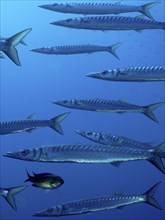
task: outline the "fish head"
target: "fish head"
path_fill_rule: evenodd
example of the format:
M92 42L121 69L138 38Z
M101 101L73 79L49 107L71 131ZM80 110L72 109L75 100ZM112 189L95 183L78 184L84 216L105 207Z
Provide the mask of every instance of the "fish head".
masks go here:
M80 130L76 130L76 133L82 136L91 140L95 140L99 139L100 135L100 133L98 132L86 131Z
M95 78L102 79L106 79L104 78L109 77L110 73L111 74L109 70L105 70L101 72L94 72L86 74L87 77Z
M54 216L61 216L62 215L63 207L62 205L57 205L59 206L55 206L51 208L45 209L35 213L34 214L33 216L38 217Z
M63 100L56 100L51 103L59 105L66 107L71 108L75 107L76 103L76 100L74 99L67 99Z
M41 8L53 11L61 11L61 9L65 8L67 4L68 3L53 3L55 4L50 4L42 5L38 6Z
M52 49L54 48L51 47L44 47L40 48L33 49L30 51L34 52L46 54L50 54Z
M35 156L36 156L33 150L34 149L23 149L23 150L12 152L8 152L5 154L3 156L16 159L31 161L35 160Z
M61 20L55 21L49 24L51 24L59 26L67 27L74 28L79 28L80 23L81 24L83 24L84 21L85 20L81 17L77 18L69 18L65 20Z
M52 188L57 188L64 184L64 180L59 176L54 176L51 181L50 186L51 184Z

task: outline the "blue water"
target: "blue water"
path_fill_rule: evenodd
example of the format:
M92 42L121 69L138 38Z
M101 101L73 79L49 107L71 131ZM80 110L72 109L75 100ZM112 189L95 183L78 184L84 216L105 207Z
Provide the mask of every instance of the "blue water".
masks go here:
M54 105L50 102L56 99L87 98L124 99L131 103L145 105L165 100L165 83L117 83L107 82L85 77L85 73L113 68L121 68L135 66L165 65L165 32L161 30L145 30L140 34L134 31L107 31L107 32L70 29L50 25L49 22L76 16L69 14L56 13L36 7L39 5L52 2L40 1L15 1L1 0L0 4L1 16L1 35L7 37L27 28L32 28L32 32L25 39L28 47L21 45L17 46L22 66L18 67L7 58L0 61L1 75L1 100L0 113L1 121L16 119L24 119L34 111L38 119L48 119L69 110L62 107ZM33 187L28 183L29 187L16 196L17 212L13 210L3 198L0 199L0 219L4 220L13 219L41 219L32 217L34 212L73 200L102 196L111 195L115 192L121 192L125 194L142 194L158 181L162 182L155 195L157 201L163 209L162 211L143 203L128 206L121 210L117 209L77 216L62 217L59 219L107 220L165 220L165 182L164 175L151 164L145 161L123 163L119 168L111 165L54 164L26 162L3 157L2 155L9 151L25 148L53 144L92 143L82 137L78 136L74 131L78 129L104 132L117 134L145 142L151 142L156 146L165 139L165 109L163 105L154 112L160 123L157 124L141 114L128 114L102 113L74 110L70 109L71 113L61 124L64 132L64 137L49 128L37 129L31 133L23 133L12 135L1 136L0 181L0 187L8 187L22 185L27 176L26 169L31 173L33 171L37 173L50 172L61 176L65 182L61 188L49 192ZM123 43L117 51L121 61L116 60L111 54L105 52L101 53L65 56L46 55L30 52L30 49L46 46L73 44L86 44L111 45L118 42ZM159 5L155 6L151 11L155 19L159 21L165 21L165 5L163 0L159 0ZM135 4L143 4L151 1L123 1L123 3ZM137 14L132 12L131 17Z

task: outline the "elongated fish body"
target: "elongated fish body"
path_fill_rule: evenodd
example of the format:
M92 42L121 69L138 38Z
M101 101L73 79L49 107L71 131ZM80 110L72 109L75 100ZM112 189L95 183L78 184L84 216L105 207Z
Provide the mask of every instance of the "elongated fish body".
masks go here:
M53 22L51 24L59 26L64 26L64 27L80 29L99 30L132 30L139 31L145 29L161 29L165 30L165 22L159 22L146 19L130 17L114 16L85 16L87 17L70 18L66 20L62 20Z
M61 145L47 146L38 148L24 149L17 152L7 152L4 156L8 157L22 160L39 162L68 163L96 163L100 164L105 163L110 163L116 165L121 162L141 160L148 160L160 169L165 174L165 169L160 158L160 152L165 148L165 141L154 149L142 150L144 149L135 149L127 147L119 147L107 145L103 146L104 145L84 145L80 144L68 145Z
M28 187L29 186L23 185L25 186L21 186L6 188L0 188L0 196L3 196L10 206L16 211L17 209L15 200L14 196L20 192Z
M154 147L147 143L143 143L132 139L130 139L126 137L113 134L105 134L100 132L96 132L88 131L77 130L76 133L92 141L96 142L100 144L122 147L129 147L134 148L141 149L145 150L153 148Z
M30 131L37 128L45 127L49 127L50 125L50 121L48 120L18 120L16 121L2 122L0 125L1 126L1 130L0 134L10 134L22 132Z
M152 16L149 11L150 8L157 4L156 2L151 3L143 5L137 6L130 5L126 5L119 3L99 2L70 2L66 3L58 3L43 5L39 6L39 7L50 10L58 12L66 13L83 14L113 14L124 13L135 12L139 12L144 14L150 18L153 19Z
M101 52L105 51L110 53L114 55L114 56L118 58L116 54L115 55L115 50L117 49L120 44L119 43L111 46L106 46L90 45L91 44L83 45L73 45L63 46L45 47L41 48L33 49L31 51L45 54L49 54L64 55L79 54L90 53Z
M117 100L113 100L95 99L68 99L64 100L56 100L52 102L52 103L66 107L76 109L93 111L102 112L109 112L124 113L129 112L133 113L134 112L138 113L142 113L151 119L156 122L158 122L156 118L153 114L152 111L158 107L162 104L161 102L153 104L146 106L140 106L128 103L124 101Z
M89 77L110 81L133 82L152 82L165 81L165 67L163 66L155 66L157 67L151 66L153 67L134 67L122 69L117 69L107 70L100 72L96 72L90 73L85 76Z
M157 202L153 197L157 189L160 184L160 182L156 184L143 194L137 195L125 195L117 193L113 193L115 194L111 196L101 197L91 198L87 199L77 200L66 203L59 205L54 206L50 208L42 210L43 211L36 212L33 216L43 217L60 216L74 215L83 214L91 212L95 212L105 210L119 208L129 205L144 202L158 209L162 210L162 209Z
M0 122L0 135L11 134L22 132L30 132L35 129L38 128L46 127L50 127L56 131L61 134L63 134L63 132L61 128L59 123L66 117L67 117L69 113L66 113L59 115L49 120L38 120L34 119L22 120L9 121L5 122Z

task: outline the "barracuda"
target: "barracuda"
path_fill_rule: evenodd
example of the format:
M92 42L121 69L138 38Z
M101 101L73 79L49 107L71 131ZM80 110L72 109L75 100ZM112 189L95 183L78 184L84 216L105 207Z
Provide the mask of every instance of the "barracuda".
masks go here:
M66 13L83 14L115 14L124 13L135 12L139 12L143 14L151 19L153 19L153 18L149 10L149 9L158 4L158 2L154 2L143 5L137 6L121 4L120 2L115 3L103 2L67 2L69 3L63 2L65 3L58 3L43 5L39 6L39 7L53 11Z
M146 150L154 147L147 143L143 143L132 139L126 138L128 137L121 136L114 134L107 134L99 132L86 131L80 130L76 130L76 133L92 141L96 142L100 144L122 147L129 147Z
M103 80L112 81L131 82L152 82L165 81L165 67L163 66L153 66L151 67L134 67L122 69L117 69L105 70L101 72L94 72L86 74L87 77L89 77Z
M164 103L162 102L155 103L147 106L141 106L135 105L124 101L118 100L120 101L114 100L94 99L68 99L64 100L56 100L51 103L59 105L69 108L84 110L102 112L106 112L125 113L131 113L135 112L137 113L141 113L153 120L153 121L158 122L158 121L152 111L159 107L159 106Z
M51 24L59 26L64 26L64 27L80 29L99 30L103 30L101 31L108 30L131 30L140 31L146 29L161 29L165 30L165 22L162 22L154 21L146 19L130 17L114 16L85 16L87 17L70 18L66 20L61 20L52 22Z
M27 161L41 162L64 163L87 163L91 164L93 163L98 164L109 163L118 166L121 162L134 161L143 160L147 160L156 166L161 172L165 173L165 168L161 159L162 154L160 154L165 147L165 142L160 144L160 145L153 149L144 150L140 149L135 149L127 147L119 147L107 145L103 146L104 145L84 145L80 144L68 145L57 145L41 147L37 148L25 149L19 151L13 152L8 152L3 156L7 157Z
M116 49L120 46L120 43L118 43L111 46L107 46L91 45L90 44L84 45L73 45L63 46L45 47L41 48L33 49L31 51L45 54L66 55L77 54L90 53L101 52L105 51L110 53L118 59L120 59L119 58L116 53Z
M45 127L49 127L61 134L63 134L62 128L61 127L59 123L66 118L69 114L69 112L62 114L55 117L49 120L38 120L34 119L20 120L10 121L4 122L0 122L0 135L11 134L23 132L30 132L35 129Z
M156 184L143 194L137 195L124 195L120 193L115 193L111 196L91 198L88 199L78 200L73 201L59 205L56 205L52 207L35 213L33 216L40 217L65 216L70 215L86 214L84 213L87 213L101 211L111 209L122 208L125 206L138 203L142 203L143 202L148 204L158 209L162 210L162 209L157 202L153 197L157 189L160 184L160 182Z

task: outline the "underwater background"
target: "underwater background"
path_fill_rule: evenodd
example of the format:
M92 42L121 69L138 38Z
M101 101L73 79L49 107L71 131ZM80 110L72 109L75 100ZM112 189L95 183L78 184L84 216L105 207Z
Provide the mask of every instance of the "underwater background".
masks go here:
M25 119L30 113L35 113L37 119L48 119L68 111L68 109L52 104L51 101L61 99L98 98L119 100L124 99L132 104L145 105L165 100L165 82L149 83L130 83L108 82L85 77L86 73L115 68L121 68L137 66L158 66L165 65L165 32L161 30L145 30L140 33L133 31L96 31L71 29L50 25L52 21L73 17L78 17L82 15L57 13L39 8L38 5L51 3L55 1L16 1L0 0L0 32L2 36L9 37L18 32L27 28L32 28L32 32L24 39L28 47L19 44L17 48L22 66L18 67L7 58L0 60L0 117L1 121L17 119ZM158 181L162 182L155 194L155 198L163 209L162 211L143 203L127 206L122 209L116 209L81 215L61 217L60 219L107 220L165 220L165 182L164 175L147 161L132 162L124 163L118 168L110 164L102 165L65 164L28 162L6 158L1 155L7 152L27 148L55 144L93 143L75 133L76 129L95 131L120 135L144 142L150 142L155 146L165 140L165 106L161 105L154 112L160 123L156 123L141 114L123 114L94 112L69 109L71 113L61 124L64 133L63 137L49 128L37 129L31 133L25 132L19 134L0 136L0 187L9 187L22 185L27 177L26 171L39 173L48 172L61 176L64 180L64 185L57 189L47 192L41 189L32 187L30 182L26 190L15 196L18 212L14 211L4 199L0 197L0 219L4 220L13 219L40 219L31 216L37 211L74 200L111 195L116 192L121 192L125 194L140 194L146 191ZM119 42L123 43L117 50L120 61L116 59L110 54L106 52L92 54L51 56L31 52L30 49L47 46L81 44L112 45ZM159 4L150 10L156 21L165 21L165 0L158 0ZM144 4L151 1L133 1L121 1L133 5ZM130 13L123 16L135 16L140 13Z

